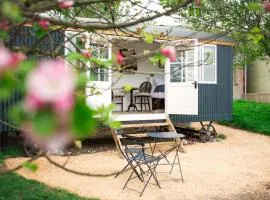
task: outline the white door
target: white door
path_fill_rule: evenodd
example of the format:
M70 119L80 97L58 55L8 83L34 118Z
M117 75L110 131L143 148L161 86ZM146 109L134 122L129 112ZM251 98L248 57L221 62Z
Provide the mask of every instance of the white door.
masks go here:
M87 85L86 91L87 99L87 104L92 107L95 108L102 106L106 106L110 104L111 104L111 77L112 79L111 73L111 69L104 68L96 66L95 68L94 63L90 63L91 70L87 72L87 74L90 80L88 84ZM107 60L111 59L111 44L106 45L89 41L88 45L92 52L93 57L95 57L103 60Z
M176 45L177 55L177 62L171 62L168 60L165 65L165 88L166 96L165 100L166 108L166 114L198 115L198 64L198 44L197 40L186 40L180 43L177 47Z
M87 76L90 80L87 84L85 92L87 104L92 107L95 108L99 107L103 105L109 105L111 102L111 73L110 69L108 69L92 66L95 65L89 62L86 66L92 70L86 70ZM74 52L78 51L75 46L80 49L88 49L92 52L92 56L99 59L106 60L111 59L111 45L104 42L103 43L97 40L93 41L89 34L85 33L79 34L75 32L66 32L70 40L66 40L66 56L70 52ZM77 67L80 67L80 62L74 60L71 64Z

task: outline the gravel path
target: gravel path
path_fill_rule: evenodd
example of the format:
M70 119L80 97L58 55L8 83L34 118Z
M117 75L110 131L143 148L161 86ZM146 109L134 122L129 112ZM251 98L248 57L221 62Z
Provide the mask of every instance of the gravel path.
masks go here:
M215 125L218 133L222 133L226 135L227 139L220 142L206 143L207 144L199 143L192 145L186 146L187 153L181 154L183 175L184 174L185 183L175 179L180 177L179 173L175 170L173 175L158 173L162 189L153 184L148 186L142 198L139 198L138 190L142 188L142 183L135 179L130 182L129 187L122 191L122 187L127 179L129 172L122 175L115 179L114 177L102 178L88 177L80 176L66 172L53 166L43 159L38 159L39 170L35 173L22 169L18 173L27 178L34 179L44 183L50 186L63 188L86 197L98 197L102 200L131 200L135 199L160 200L178 200L182 199L199 200L209 199L240 200L254 199L257 200L270 199L270 138L262 135L254 134L244 131L218 125ZM87 172L109 173L120 169L125 163L118 155L116 151L108 151L82 155L72 156L67 165L69 168ZM13 167L26 160L24 158L14 158L6 160L6 164L8 168ZM67 158L54 156L53 159L60 163L64 163ZM193 125L198 128L198 123Z

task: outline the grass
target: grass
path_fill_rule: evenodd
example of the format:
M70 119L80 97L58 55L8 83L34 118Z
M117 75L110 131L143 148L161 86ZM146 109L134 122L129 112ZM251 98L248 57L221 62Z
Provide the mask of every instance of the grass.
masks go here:
M233 120L231 121L223 121L219 123L221 124L250 131L264 134L270 136L270 104L268 103L260 103L241 100L236 100L238 101L234 101L233 108Z
M80 197L77 195L61 189L52 188L45 185L37 181L31 180L26 179L20 176L15 173L6 173L4 174L0 174L0 200L5 200L9 199L16 200L41 200L45 199L56 200L86 200L87 198ZM7 149L8 150L0 154L0 168L2 163L3 165L4 159L9 157L13 157L22 155L22 151L16 147L12 146ZM96 200L98 199L91 198L90 200Z

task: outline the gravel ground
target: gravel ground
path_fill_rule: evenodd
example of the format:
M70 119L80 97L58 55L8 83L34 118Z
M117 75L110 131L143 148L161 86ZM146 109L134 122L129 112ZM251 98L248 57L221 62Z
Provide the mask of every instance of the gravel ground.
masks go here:
M39 170L34 173L24 169L17 172L27 178L34 179L44 183L50 186L62 188L86 197L98 197L103 200L122 200L131 199L164 200L197 199L202 200L206 199L223 200L266 200L270 200L270 137L251 133L244 131L218 125L215 125L217 132L227 135L227 139L220 142L204 143L198 143L186 146L187 153L180 154L185 182L179 181L180 175L176 169L172 175L165 173L158 173L158 178L160 182L162 189L153 184L148 186L142 198L140 198L138 191L144 186L136 179L132 180L126 189L122 190L124 184L128 177L129 172L124 173L117 178L110 177L102 178L81 176L66 172L50 164L44 159L40 159L36 161L39 166ZM118 154L112 147L103 151L95 153L72 156L66 166L71 169L79 170L84 172L101 173L108 173L119 170L125 164L124 160L120 159ZM7 168L11 168L16 166L25 160L25 158L11 158L6 161ZM51 156L54 160L61 164L65 163L67 157ZM159 171L169 170L164 166L157 170ZM199 124L193 124L194 127L199 127Z

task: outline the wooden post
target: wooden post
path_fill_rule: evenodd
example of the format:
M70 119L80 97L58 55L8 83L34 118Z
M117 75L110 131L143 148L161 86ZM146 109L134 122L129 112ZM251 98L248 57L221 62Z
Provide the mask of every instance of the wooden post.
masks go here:
M121 148L120 150L121 146L120 147L121 143L121 142L117 134L116 130L111 128L111 133L117 148L117 149L119 153L119 155L122 159L123 157L123 156L121 152Z
M168 124L168 129L170 132L174 132L177 133L177 132L174 126L173 125L173 124L170 119L169 116L168 116L166 120L166 121ZM184 153L186 153L186 151L184 147L181 139L179 139L178 142L180 142L180 151Z

